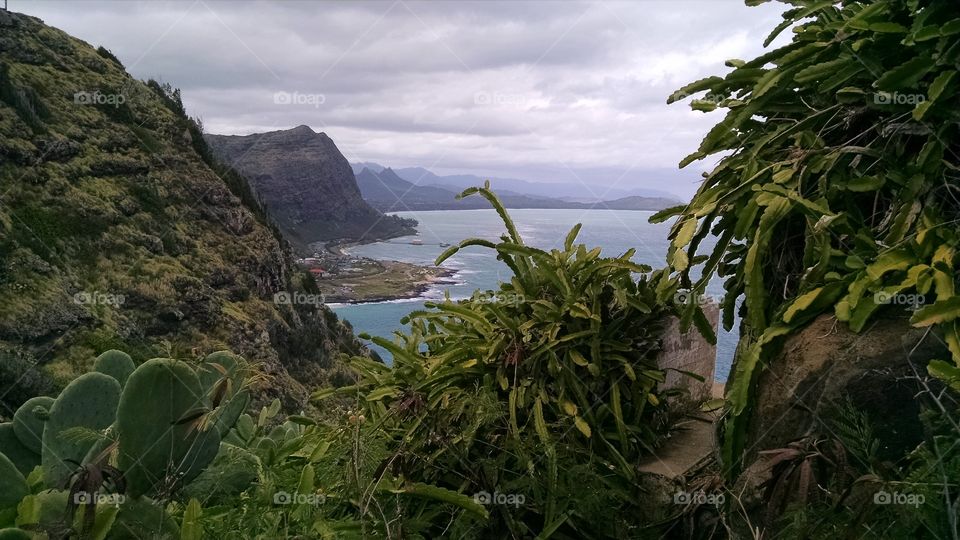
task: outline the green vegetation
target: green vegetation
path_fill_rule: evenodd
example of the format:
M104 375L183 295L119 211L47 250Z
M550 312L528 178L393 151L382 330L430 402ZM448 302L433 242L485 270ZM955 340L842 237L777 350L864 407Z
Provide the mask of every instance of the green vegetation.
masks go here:
M390 537L431 538L446 535L462 538L525 537L548 531L558 538L634 537L651 523L635 461L660 444L669 424L667 404L675 393L657 389L665 374L655 364L665 311L656 305L654 288L646 281L650 269L631 262L632 251L611 259L576 242L579 225L570 232L562 250L547 252L525 245L496 197L486 187L464 191L485 196L503 217L507 232L498 244L472 238L450 249L441 259L474 244L492 248L517 273L511 282L459 302L445 301L410 315L411 330L392 341L373 338L395 355L394 369L361 356L350 359L357 383L318 391L313 399L327 411L321 416L294 415L281 422L279 401L263 408L256 418L246 414L251 385L262 381L241 358L223 351L192 362L160 357L138 364L121 351L106 351L93 363L95 371L78 377L56 398L27 402L16 416L25 436L16 451L38 447L31 429L42 429L43 453L25 467L0 463L17 495L0 508L1 525L54 534L68 529L97 538L121 538L152 526L164 536L203 534L233 538L250 536Z
M654 538L686 531L716 537L836 538L957 538L960 441L960 297L957 293L958 194L960 17L949 0L878 0L871 3L794 0L773 36L793 26L793 41L752 61L730 60L731 73L691 83L670 100L707 91L691 104L696 111L730 110L684 163L725 152L690 204L657 214L656 221L675 217L667 268L658 272L631 262L633 251L611 258L576 242L579 224L568 233L562 249L543 250L527 245L489 186L464 191L490 201L507 228L500 240L468 239L444 252L438 263L469 247L491 248L514 273L510 281L461 301L435 302L405 318L410 328L391 339L370 338L395 356L393 368L354 354L312 394L310 413L282 415L278 385L259 366L224 350L204 357L188 349L187 338L201 339L200 351L235 334L263 335L306 314L265 305L262 298L291 283L281 245L242 178L213 164L198 123L186 117L177 90L151 81L124 109L74 108L19 91L47 75L29 66L0 64L0 151L17 159L41 155L28 134L92 125L93 140L38 165L34 177L10 191L19 215L0 211L1 251L0 298L11 314L0 317L2 328L31 333L31 309L63 315L19 342L36 345L78 320L74 311L43 309L76 283L101 291L122 290L146 317L127 321L118 310L95 305L98 327L81 331L44 372L65 385L56 397L31 397L53 386L46 380L27 380L11 423L0 424L0 538L281 538ZM736 492L760 373L789 337L826 312L859 333L880 317L903 317L943 338L953 358L934 358L918 380L925 440L905 456L883 459L872 417L848 405L784 447L762 450L773 462L762 486L766 516L750 516ZM662 511L668 485L650 485L636 465L670 435L677 392L662 389L665 373L658 364L661 325L675 311L669 300L681 289L700 295L714 276L725 277L724 324L731 328L741 298L742 338L728 395L718 460L684 486L730 495L715 509L697 503ZM260 241L251 252L189 219L191 186L177 184L171 170L142 168L151 157L187 147L180 172L199 175L214 192L209 210ZM332 368L329 356L350 331L326 310L309 332L269 334L276 356L303 360L313 368ZM37 362L31 354L3 347L3 377L29 375ZM77 49L109 76L111 89L126 81L110 52ZM696 302L681 307L683 324L715 337ZM192 317L170 342L115 331L137 323L156 335L170 335L181 317ZM911 314L881 299L899 295L922 299ZM878 492L914 496L913 503L889 507ZM82 215L97 225L82 235L68 226ZM701 242L711 233L719 239L713 252L701 253ZM64 259L83 262L79 269L55 270Z
M660 344L659 327L666 317L645 277L650 269L631 262L632 250L615 258L600 258L600 251L575 243L579 225L569 232L562 250L545 251L525 245L505 210L488 188L470 188L460 196L479 194L488 199L503 219L507 232L498 244L482 239L468 239L439 256L438 263L465 247L480 246L496 250L499 258L515 271L514 277L495 291L478 292L469 300L426 304L428 309L409 314L410 332L398 335L395 342L375 337L371 339L394 354L393 368L360 357L350 363L361 376L358 385L319 392L315 397L359 393L362 414L386 435L391 464L386 465L412 479L469 494L508 494L526 498L524 504L491 506L489 520L478 525L468 511L448 526L451 537L528 537L549 529L560 537L628 537L644 524L635 461L657 445L667 430L665 394L656 389L665 376L655 363Z
M200 123L186 115L178 91L168 85L134 80L107 49L93 47L31 17L4 11L0 52L0 183L4 197L0 210L0 340L0 385L5 388L0 405L10 413L36 395L54 395L91 368L91 360L103 350L121 349L141 360L195 348L208 352L232 346L276 376L271 387L293 411L306 405L312 387L330 382L329 374L344 372L336 362L339 353L360 354L361 344L321 305L277 305L274 294L297 291L301 281L294 270L292 254L242 176L214 160L205 143Z
M942 387L960 390L960 300L957 291L960 124L956 105L960 99L960 14L952 0L896 0L825 2L794 0L765 45L790 28L792 41L751 61L728 60L729 74L701 79L678 90L668 102L695 96L690 106L697 111L728 111L681 166L717 153L724 154L689 204L658 213L655 222L676 216L668 257L671 278L659 292L662 301L681 288L703 293L710 279L723 276L727 293L722 304L724 326L731 328L741 299L741 340L726 397L727 405L719 472L733 483L744 467L745 443L761 373L786 340L822 314L831 314L855 332L870 332L870 322L887 317L909 318L911 325L929 330L945 342L953 358L930 358L927 370L940 381L916 377L926 434L922 444L899 462L877 464L876 445L866 422L843 426L841 421L857 418L858 411L838 411L820 430L784 448L768 450L778 457L764 497L769 525L790 538L880 537L957 538L958 411L957 395ZM912 507L889 507L872 499L877 488L927 496ZM684 306L683 322L688 327L701 316L699 305ZM704 253L700 244L709 233L719 238L714 250ZM728 517L742 512L734 504L721 512ZM773 522L788 508L786 520Z
M956 293L960 191L957 187L960 141L956 104L960 98L960 20L953 1L882 0L870 3L801 1L784 13L784 20L766 42L793 25L793 41L751 61L729 60L730 74L706 78L679 89L672 100L707 91L706 98L692 100L694 110L730 110L682 165L718 152L729 152L707 176L691 203L656 215L658 220L677 215L668 256L675 286L702 292L713 276L725 277L724 323L728 329L732 325L738 298L743 297L743 338L728 396L729 410L723 458L729 473L739 469L745 428L758 373L783 339L822 313L832 313L856 332L865 328L870 319L904 306L886 306L879 298L911 293L929 300L910 319L915 326L935 328L951 347L952 363L936 358L929 371L947 380L960 376L960 297ZM700 254L700 242L710 232L720 238L712 253ZM685 318L696 317L699 306L689 306Z
M960 452L956 447L958 436L956 426L951 424L956 418L956 402L948 400L941 403L953 407L947 412L929 410L918 419L929 433L928 441L910 454L902 465L883 460L878 456L879 440L873 435L872 426L883 421L846 405L835 410L820 433L813 434L788 448L770 451L779 462L766 489L768 515L773 518L777 533L785 538L829 539L853 535L863 538L927 538L946 539L956 537L958 512L955 481L960 477Z

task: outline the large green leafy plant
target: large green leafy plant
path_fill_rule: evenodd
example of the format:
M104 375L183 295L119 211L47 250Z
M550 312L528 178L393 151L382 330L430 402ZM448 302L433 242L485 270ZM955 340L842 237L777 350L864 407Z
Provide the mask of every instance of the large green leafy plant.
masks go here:
M696 152L684 159L681 166L716 153L724 154L689 204L662 212L655 220L676 216L668 258L674 280L660 291L665 299L677 286L703 292L711 277L725 277L724 326L732 327L737 303L742 297L743 335L728 393L729 410L723 453L728 470L737 471L756 377L781 340L820 314L830 313L860 332L891 296L912 295L927 302L910 316L913 326L935 328L948 343L953 359L932 361L928 370L960 388L960 296L956 296L957 220L960 215L960 91L960 13L954 0L880 0L872 2L795 0L765 44L792 27L793 40L751 61L729 60L730 73L703 79L680 89L669 101L707 92L690 104L697 111L727 110L726 115L707 135ZM711 233L719 238L713 251L701 254L700 243ZM684 318L688 324L698 316L699 306L690 305Z
M637 521L636 502L636 458L658 444L664 429L664 392L657 388L665 373L657 367L661 326L666 314L648 280L649 268L631 262L632 250L617 257L601 257L599 248L591 250L575 243L579 225L569 232L562 248L546 251L527 245L495 195L487 187L467 189L460 197L478 194L488 199L504 221L507 233L498 242L469 238L440 255L438 264L467 246L491 248L515 275L495 291L478 292L467 300L427 303L427 309L409 314L409 332L397 334L396 341L372 338L394 355L392 368L359 356L351 362L361 378L358 385L337 391L358 394L367 420L393 436L396 457L389 463L398 473L470 494L497 492L525 497L519 508L493 506L483 534L509 534L520 537L556 530L575 536L623 536L627 522Z

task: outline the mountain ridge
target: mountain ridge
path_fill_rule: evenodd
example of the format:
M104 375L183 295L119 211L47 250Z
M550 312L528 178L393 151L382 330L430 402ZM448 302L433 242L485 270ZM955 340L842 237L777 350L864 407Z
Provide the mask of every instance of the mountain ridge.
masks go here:
M384 239L411 233L413 224L394 217L385 216L363 200L349 163L326 133L314 131L306 124L294 128L248 135L228 135L204 134L205 139L216 157L244 174L282 232L296 246L301 249L317 241Z
M387 166L378 173L365 166L356 177L357 183L364 198L373 206L383 212L478 209L490 207L485 201L473 198L456 200L456 195L460 190L455 191L434 184L418 185L404 179L395 171ZM513 208L567 209L651 210L656 211L678 204L678 200L655 197L632 196L613 200L588 203L527 195L504 189L498 189L491 183L505 207ZM482 180L473 185L483 185Z
M398 176L416 185L430 185L457 191L481 184L486 180L490 180L492 185L497 192L508 192L535 198L547 198L553 200L575 200L575 202L598 202L609 197L610 200L636 196L677 200L682 199L678 195L662 190L643 188L635 188L629 189L610 186L598 186L595 190L582 184L565 182L535 182L513 178L507 178L466 174L438 175L423 167L404 167L392 169ZM350 163L356 175L365 167L377 173L388 167L372 162Z

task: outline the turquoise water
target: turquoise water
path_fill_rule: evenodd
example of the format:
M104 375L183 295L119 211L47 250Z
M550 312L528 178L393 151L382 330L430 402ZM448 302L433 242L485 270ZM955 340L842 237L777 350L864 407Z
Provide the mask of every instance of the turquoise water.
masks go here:
M617 256L632 248L636 249L634 261L657 268L663 266L667 249L669 224L648 224L651 212L637 211L542 209L518 209L509 211L525 243L544 249L562 248L565 236L573 225L579 222L583 224L578 240L590 247L602 246L604 256ZM492 250L477 247L464 249L442 265L458 272L453 278L457 284L437 286L418 299L362 304L332 306L338 315L350 322L356 331L387 337L402 327L399 320L410 311L422 308L424 300L443 298L446 289L453 298L467 298L477 289L495 289L499 280L509 280L511 272L503 263L497 260ZM419 222L418 235L349 248L349 254L428 265L444 250L440 243L454 244L468 237L480 237L496 241L505 229L495 210L457 210L442 211L398 212L399 216L413 218ZM726 381L737 338L736 334L721 332L718 336L716 380ZM720 282L711 284L708 293L712 295L721 294ZM413 238L421 240L423 245L409 245ZM386 351L377 348L386 360L390 358Z

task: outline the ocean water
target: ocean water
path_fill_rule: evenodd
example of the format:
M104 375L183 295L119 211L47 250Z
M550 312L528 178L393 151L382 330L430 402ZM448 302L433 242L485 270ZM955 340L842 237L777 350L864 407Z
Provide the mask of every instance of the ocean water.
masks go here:
M544 249L562 248L565 237L574 224L583 223L577 241L591 247L601 247L604 256L617 256L632 248L636 249L635 262L658 268L664 265L668 242L669 224L651 224L647 221L653 212L640 211L542 209L512 209L510 213L525 243ZM494 250L478 247L463 249L442 265L456 271L455 284L436 286L417 299L347 305L331 305L337 314L351 323L356 331L385 337L402 328L399 320L410 311L422 308L424 300L441 299L447 290L452 298L467 298L477 289L495 289L499 280L509 280L512 274L508 267L496 259ZM430 265L445 248L440 243L454 244L468 237L479 237L497 241L506 230L495 210L479 210L397 212L396 215L419 220L418 235L399 238L384 242L355 246L347 250L352 255ZM726 333L721 330L718 335L716 381L726 381L737 340L736 333ZM708 286L708 295L720 295L722 291L719 281ZM388 362L390 354L375 346ZM421 240L424 245L409 245L414 238ZM712 247L707 241L704 247Z

